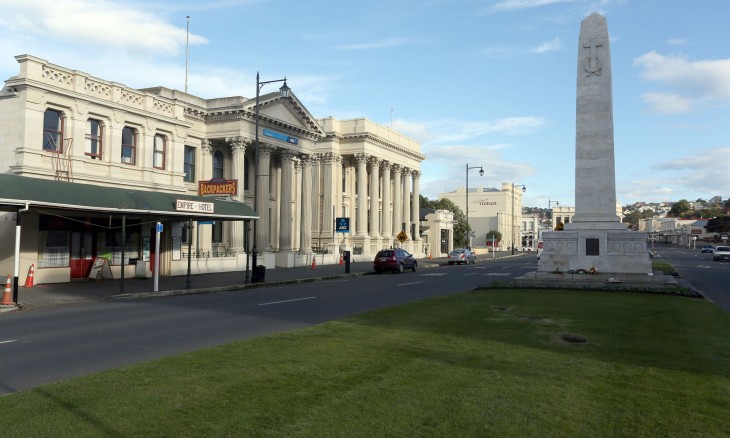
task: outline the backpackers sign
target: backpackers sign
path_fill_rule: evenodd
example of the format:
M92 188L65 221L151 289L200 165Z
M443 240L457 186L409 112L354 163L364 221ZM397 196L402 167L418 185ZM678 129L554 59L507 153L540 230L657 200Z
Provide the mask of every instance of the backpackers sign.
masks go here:
M238 180L213 179L209 181L199 181L199 196L217 196L226 195L237 196L237 186Z

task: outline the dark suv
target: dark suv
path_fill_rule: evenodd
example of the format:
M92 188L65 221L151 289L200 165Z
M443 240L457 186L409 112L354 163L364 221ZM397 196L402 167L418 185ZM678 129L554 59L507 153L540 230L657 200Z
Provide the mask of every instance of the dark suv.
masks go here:
M378 252L375 257L373 264L373 268L377 274L381 274L384 271L388 271L401 273L406 269L411 269L414 273L417 269L417 261L413 256L413 255L402 249L386 249Z

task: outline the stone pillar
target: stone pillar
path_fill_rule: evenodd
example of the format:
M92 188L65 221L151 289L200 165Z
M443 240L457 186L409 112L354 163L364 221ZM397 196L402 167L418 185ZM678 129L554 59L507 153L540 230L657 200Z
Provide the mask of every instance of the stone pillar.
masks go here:
M237 180L237 191L233 198L240 202L244 202L244 190L243 183L245 176L244 159L246 148L246 140L242 137L225 138L231 148L233 160L232 167L232 179ZM230 221L231 248L237 252L243 251L243 227L242 222L236 221Z
M419 184L421 172L413 170L412 174L413 182L413 192L411 204L412 216L412 221L414 224L414 232L412 237L414 241L421 240L420 229L420 186Z
M393 229L391 217L392 212L391 201L391 164L387 161L381 161L381 166L383 178L383 188L382 211L383 222L382 231L382 235L385 240L384 244L389 247L393 239Z
M255 181L256 189L256 201L255 210L259 217L256 229L257 252L269 251L270 223L269 206L270 202L269 183L270 172L271 172L270 160L272 153L275 149L271 144L260 143L258 147L258 166L256 169Z
M368 164L370 164L370 237L374 239L380 238L380 160L371 156Z
M293 175L294 170L293 165L293 159L296 155L293 151L285 150L280 153L281 165L281 188L280 192L281 200L280 204L279 239L279 251L288 252L292 252L292 207Z
M403 187L403 219L405 231L409 238L413 240L414 238L411 234L411 188L411 169L407 168L402 169Z
M393 235L396 236L402 229L402 167L397 164L393 164L392 169L394 180L393 209Z
M210 140L202 139L201 142L201 165L198 174L198 180L210 180L212 173L212 156L214 149Z
M357 185L357 208L356 237L362 237L367 235L367 163L369 156L363 153L354 154L357 165L356 183Z
M302 188L301 217L300 251L303 255L311 252L312 222L313 206L312 201L312 163L309 155L300 156L300 161L302 172Z
M322 170L324 182L324 193L322 205L322 234L327 237L328 244L333 242L334 234L334 216L333 216L335 181L333 181L335 174L335 165L339 165L340 159L340 154L331 153L327 153L322 156L323 167Z

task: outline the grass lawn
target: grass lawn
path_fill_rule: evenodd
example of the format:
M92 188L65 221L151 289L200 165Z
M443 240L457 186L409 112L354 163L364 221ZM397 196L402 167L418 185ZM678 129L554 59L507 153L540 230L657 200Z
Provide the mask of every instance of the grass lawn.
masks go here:
M294 331L127 367L0 398L0 434L4 437L114 436L118 437L297 436L320 437L503 436L571 436L674 437L730 435L730 315L709 302L685 297L619 292L489 289L425 300Z

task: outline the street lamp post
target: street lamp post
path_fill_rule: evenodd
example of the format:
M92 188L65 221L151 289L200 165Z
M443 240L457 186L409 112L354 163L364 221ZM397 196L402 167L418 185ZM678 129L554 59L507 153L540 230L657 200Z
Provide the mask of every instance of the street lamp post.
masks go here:
M552 221L553 217L551 204L554 203L557 205L555 206L559 206L559 201L553 201L549 199L549 206L548 210L550 213L550 225L551 223L550 229L552 229L553 228L552 223L553 223Z
M467 162L466 167L466 220L467 224L466 229L466 246L471 247L470 242L470 238L469 215L469 205L468 200L469 186L468 173L470 169L479 169L479 176L483 176L484 172L482 166L469 167Z
M513 183L512 184L512 223L511 228L512 250L512 255L516 254L515 253L515 224L514 226L515 220L515 187L521 187L523 192L527 191L525 185L517 185Z
M279 82L285 82L280 89L281 97L285 98L289 97L290 89L286 83L286 77L282 79L266 81L260 81L259 71L257 72L256 79L255 121L255 167L254 172L255 176L254 181L254 210L259 212L263 209L258 205L258 183L259 173L259 105L260 91L263 86L267 84ZM253 228L252 268L251 283L259 282L257 264L257 228L258 220L255 220Z

